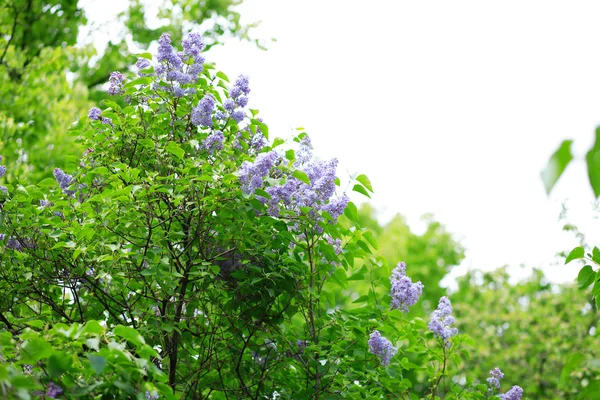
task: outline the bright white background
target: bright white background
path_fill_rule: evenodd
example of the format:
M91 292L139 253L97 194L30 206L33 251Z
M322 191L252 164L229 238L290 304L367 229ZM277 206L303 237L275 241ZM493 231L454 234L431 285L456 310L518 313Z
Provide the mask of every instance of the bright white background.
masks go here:
M342 179L355 172L368 174L376 191L372 201L379 210L382 223L400 212L418 232L421 214L432 213L467 247L467 257L459 271L470 268L489 269L508 264L515 278L527 276L532 267L542 267L552 282L569 281L577 275L577 266L562 266L555 253L577 245L573 235L564 233L558 218L565 199L569 208L569 219L587 234L589 243L598 244L600 226L592 210L594 199L587 180L584 157L600 119L600 2L591 1L451 1L247 0L239 8L246 22L263 20L252 36L278 41L265 41L269 51L261 51L254 45L233 40L209 52L206 57L231 77L244 73L250 76L252 90L250 107L260 109L272 136L290 137L293 128L301 126L310 134L317 153L323 158L338 157ZM545 194L539 174L558 145L564 138L576 139L573 148L577 159L568 169L550 197ZM106 1L85 0L88 16L98 24L109 20L118 7L109 7ZM101 46L102 39L97 36L93 41Z

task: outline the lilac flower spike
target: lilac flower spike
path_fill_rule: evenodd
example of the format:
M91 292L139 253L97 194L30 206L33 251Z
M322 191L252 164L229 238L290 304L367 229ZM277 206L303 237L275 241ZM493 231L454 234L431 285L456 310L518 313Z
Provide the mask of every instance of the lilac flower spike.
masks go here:
M202 145L206 150L212 153L216 150L221 150L223 147L224 134L220 131L216 131L211 133L207 138L203 140Z
M370 334L370 338L368 342L369 346L369 351L373 354L379 357L383 366L387 366L393 356L397 353L397 349L395 349L390 341L381 335L379 331L375 330Z
M256 159L254 163L244 162L239 172L239 178L243 191L248 194L252 194L257 189L263 187L263 179L269 175L271 169L277 158L277 154L273 151L268 153L261 153Z
M434 337L440 337L446 342L450 338L458 333L458 329L449 327L456 321L452 315L452 306L450 300L444 295L439 301L438 307L432 314L428 327L434 334Z
M123 82L125 78L124 77L120 72L116 71L110 74L109 82L110 84L108 91L109 96L110 95L114 95L121 94L123 91Z
M0 177L4 176L6 172L6 167L2 165L0 165Z
M46 395L51 398L56 398L61 395L63 394L63 389L59 386L54 383L55 382L51 382L48 384L48 388L46 394Z
M396 267L392 272L390 279L391 285L391 309L399 309L403 312L408 312L409 307L413 306L418 300L422 293L424 285L420 282L413 283L411 279L406 274L406 264L403 262L399 262Z
M73 179L72 175L67 174L59 168L55 168L53 174L58 184L65 194L70 195L74 194L74 191L68 189Z
M205 95L200 101L196 107L192 111L192 123L197 126L201 126L210 127L213 125L212 118L212 113L214 109L215 105L214 98L210 95Z
M101 115L102 113L100 109L96 107L93 107L89 110L88 117L91 120L99 120L101 119Z
M500 381L504 376L500 369L497 367L490 371L490 377L486 379L491 388L499 389L500 387Z
M523 394L523 390L521 387L514 385L509 391L504 394L500 394L499 397L503 400L520 400Z

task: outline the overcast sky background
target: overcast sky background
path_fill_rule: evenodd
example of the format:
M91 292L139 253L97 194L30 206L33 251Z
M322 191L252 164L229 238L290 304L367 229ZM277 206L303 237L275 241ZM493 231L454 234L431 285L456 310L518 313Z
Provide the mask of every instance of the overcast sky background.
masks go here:
M600 120L600 2L518 1L506 0L502 2L458 1L246 0L239 8L245 22L263 21L251 34L262 39L277 38L275 43L266 40L267 52L234 39L208 53L206 58L232 78L241 73L249 75L251 84L250 107L259 109L270 130L270 136L290 137L294 128L303 126L310 135L317 154L324 158L338 157L342 182L348 174L363 173L370 177L375 191L372 201L384 223L397 213L404 215L413 229L421 231L420 216L432 212L467 248L467 258L457 272L472 268L489 270L507 264L515 277L527 277L532 267L542 267L552 282L572 281L580 268L564 265L554 255L578 244L572 234L564 233L558 218L565 199L569 208L568 219L587 234L589 243L598 245L600 226L593 210L594 197L588 183L584 159ZM570 165L550 197L546 196L539 174L562 140L573 138L576 161ZM82 2L93 22L109 26L119 8L119 1L86 0ZM99 47L112 30L107 28L105 37L97 35L93 40Z

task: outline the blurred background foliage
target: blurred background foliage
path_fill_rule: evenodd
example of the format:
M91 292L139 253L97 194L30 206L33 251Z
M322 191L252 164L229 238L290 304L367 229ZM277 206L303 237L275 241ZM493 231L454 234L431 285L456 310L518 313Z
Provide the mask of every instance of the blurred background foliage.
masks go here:
M471 359L458 367L472 376L487 376L489 369L499 366L510 382L519 382L529 398L593 398L593 393L600 393L600 342L597 331L598 315L596 306L572 285L551 285L545 279L541 271L535 270L527 281L512 283L505 269L485 273L473 271L458 279L458 291L450 293L441 285L442 279L463 260L465 250L449 231L431 216L424 216L426 228L422 234L413 233L403 217L398 215L383 225L378 222L374 208L365 203L359 210L360 223L376 235L377 249L373 249L373 262L367 265L354 265L354 273L368 273L373 280L387 281L391 271L399 261L406 261L408 275L424 284L426 289L421 300L411 311L412 316L421 316L427 320L439 297L449 293L455 306L459 329L476 339ZM123 29L118 40L109 42L104 54L97 54L93 47L76 47L79 30L87 24L87 19L77 0L2 0L0 5L0 148L8 171L5 180L12 184L38 181L49 176L54 167L64 167L70 156L79 156L81 152L68 135L68 127L76 118L84 118L89 108L104 98L103 85L113 70L125 70L136 60L129 56L132 47L146 48L163 32L169 31L178 43L183 32L198 28L203 32L208 48L218 45L224 37L234 36L260 44L250 36L252 25L243 25L235 8L239 0L208 0L204 1L176 0L161 3L150 25L145 4L138 0L129 0L127 10L119 16ZM368 283L357 281L361 284L336 294L339 303L349 303L369 293ZM551 187L565 166L551 176Z
M255 24L243 25L235 8L242 0L208 0L204 1L174 0L148 3L138 0L130 0L124 12L119 15L118 37L110 40L102 54L98 54L93 46L76 47L79 34L85 26L93 36L97 27L90 27L79 0L1 0L0 7L0 147L8 172L5 179L12 184L28 181L36 182L48 176L54 167L64 167L70 155L79 155L84 150L78 148L67 134L67 128L75 119L84 117L90 107L106 97L103 87L112 71L125 70L137 60L131 54L147 48L163 32L171 32L174 41L179 42L183 33L195 29L203 32L207 48L217 45L226 37L233 36L250 41L249 31Z

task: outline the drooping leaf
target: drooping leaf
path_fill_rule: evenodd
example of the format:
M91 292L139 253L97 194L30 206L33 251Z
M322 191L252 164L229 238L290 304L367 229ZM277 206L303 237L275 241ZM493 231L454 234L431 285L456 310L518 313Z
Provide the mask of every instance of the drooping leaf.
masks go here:
M593 269L590 265L585 265L580 271L577 278L578 284L579 289L584 289L591 285L594 281L596 275Z
M587 167L588 171L588 176L590 184L593 190L596 197L600 196L600 127L596 129L596 135L595 142L593 146L589 151L586 156Z
M565 261L565 264L567 264L571 261L576 259L580 259L585 257L585 251L583 247L576 247L570 252Z
M571 151L572 140L565 140L550 158L546 167L541 173L541 177L545 187L547 194L549 194L564 171L573 158Z

